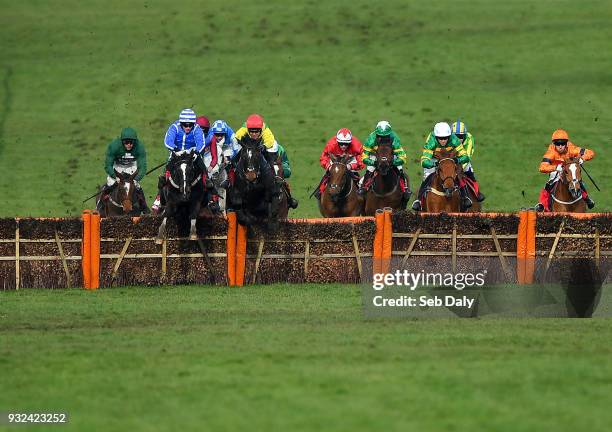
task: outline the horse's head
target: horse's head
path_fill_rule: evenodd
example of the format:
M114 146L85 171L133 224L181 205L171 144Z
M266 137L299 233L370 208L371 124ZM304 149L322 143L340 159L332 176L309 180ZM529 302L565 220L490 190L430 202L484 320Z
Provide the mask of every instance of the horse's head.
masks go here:
M138 173L138 171L130 175L126 173L121 173L116 170L114 170L117 179L119 180L117 190L117 195L116 202L121 204L125 213L128 213L132 211L132 200L135 188L134 180Z
M240 143L242 147L240 152L238 164L238 172L248 183L252 183L256 182L260 174L261 150L261 140L254 140L247 135L240 140Z
M334 201L338 200L342 191L343 191L349 178L347 164L352 157L349 155L340 156L332 155L331 160L332 163L329 169L329 174L328 189L332 199Z
M580 163L578 158L570 158L564 162L561 177L561 182L568 184L568 188L573 198L576 199L580 197L582 192L581 189L581 170Z
M170 177L169 179L171 186L179 191L180 199L183 203L189 201L192 187L198 182L199 178L197 170L194 163L197 153L182 151L177 152L173 152L168 166L170 173Z
M458 171L460 167L456 160L457 155L455 151L437 150L434 155L434 156L438 161L436 172L441 181L446 197L450 197L453 193L458 188L457 183Z
M376 153L376 167L379 172L384 176L388 173L392 165L393 159L393 149L391 141L387 140L388 141L381 141L378 145Z

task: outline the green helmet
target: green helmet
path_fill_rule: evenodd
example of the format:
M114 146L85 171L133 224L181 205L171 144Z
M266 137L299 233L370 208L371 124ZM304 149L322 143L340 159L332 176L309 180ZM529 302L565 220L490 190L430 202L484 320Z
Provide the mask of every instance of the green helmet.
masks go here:
M379 136L387 136L391 135L392 131L391 124L387 121L380 121L376 126L375 130L375 134Z

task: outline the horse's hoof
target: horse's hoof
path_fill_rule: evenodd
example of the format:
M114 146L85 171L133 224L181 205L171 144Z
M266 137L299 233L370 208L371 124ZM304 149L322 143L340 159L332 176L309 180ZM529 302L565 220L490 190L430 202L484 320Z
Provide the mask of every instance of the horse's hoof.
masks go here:
M158 244L162 244L163 242L163 238L159 238L159 237L155 239L155 243Z
M198 240L198 235L196 234L190 234L189 239L192 240Z

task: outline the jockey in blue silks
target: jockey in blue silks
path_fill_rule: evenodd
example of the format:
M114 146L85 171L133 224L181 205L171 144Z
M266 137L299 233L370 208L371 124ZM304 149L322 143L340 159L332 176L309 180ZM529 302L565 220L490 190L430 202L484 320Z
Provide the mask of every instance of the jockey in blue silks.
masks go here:
M204 149L205 145L204 135L202 129L196 122L196 113L191 109L184 109L180 112L178 120L169 125L164 140L165 147L171 152L192 152L196 154L195 160L195 164L202 174L203 181L206 176L206 167L202 158L201 153ZM158 187L158 194L152 206L152 211L159 212L161 204L161 189L166 184L166 180L169 175L167 168L165 174L160 177Z

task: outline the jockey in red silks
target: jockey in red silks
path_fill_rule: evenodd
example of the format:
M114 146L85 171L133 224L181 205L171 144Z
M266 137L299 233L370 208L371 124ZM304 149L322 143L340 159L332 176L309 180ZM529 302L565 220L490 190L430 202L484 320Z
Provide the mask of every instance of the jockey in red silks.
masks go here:
M351 172L356 181L359 177L358 172L366 167L362 161L363 146L359 139L353 136L350 130L346 128L338 130L336 135L328 140L326 145L320 157L320 165L326 171L323 177L314 193L315 197L319 200L326 187L329 177L329 170L332 164L331 160L332 156L352 156L347 163L347 167Z

